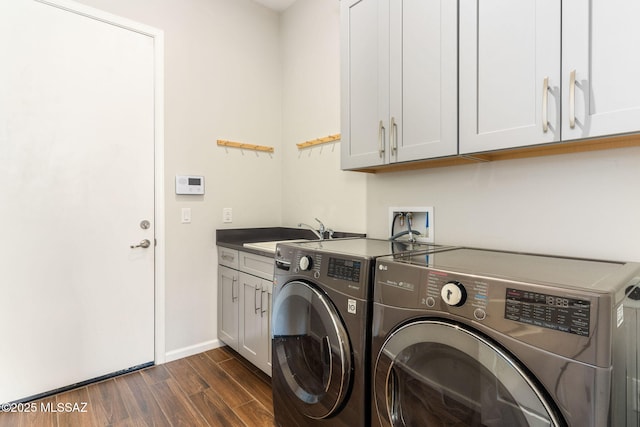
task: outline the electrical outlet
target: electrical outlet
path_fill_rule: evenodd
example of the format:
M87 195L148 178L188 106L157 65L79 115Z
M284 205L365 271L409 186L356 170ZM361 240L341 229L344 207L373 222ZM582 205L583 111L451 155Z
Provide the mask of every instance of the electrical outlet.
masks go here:
M411 230L420 234L412 234L416 241L426 243L434 243L434 207L389 207L389 237L402 232L408 232L398 238L401 240L408 240L409 220L411 224Z
M223 208L223 223L232 223L233 219L232 208Z

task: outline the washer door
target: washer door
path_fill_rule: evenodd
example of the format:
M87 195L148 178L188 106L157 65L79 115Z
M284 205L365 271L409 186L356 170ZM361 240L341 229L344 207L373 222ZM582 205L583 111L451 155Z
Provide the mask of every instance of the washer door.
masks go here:
M512 357L486 338L460 325L436 320L425 320L412 323L400 328L389 336L377 358L374 377L375 403L381 425L388 426L557 426L561 425L554 405L548 401L545 394Z
M273 313L273 376L280 376L285 389L277 391L286 393L286 401L297 407L298 411L307 416L316 419L328 417L339 409L347 394L351 381L352 359L350 343L343 323L334 305L326 295L307 283L295 281L284 284L275 298Z

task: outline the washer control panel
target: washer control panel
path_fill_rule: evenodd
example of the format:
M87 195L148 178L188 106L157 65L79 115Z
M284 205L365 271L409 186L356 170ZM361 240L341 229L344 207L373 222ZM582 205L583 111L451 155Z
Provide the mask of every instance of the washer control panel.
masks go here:
M422 293L420 302L429 308L442 307L449 307L452 309L465 307L463 311L455 311L461 313L466 313L471 317L477 320L484 320L487 315L487 305L489 288L488 281L481 278L473 277L462 277L454 274L436 270L423 270L423 274L426 274L426 280L422 279L423 285L421 288Z
M421 267L382 260L378 260L374 293L374 302L380 302L386 305L412 309L423 309L432 312L448 313L498 328L512 328L515 322L537 328L544 328L588 338L592 329L597 303L592 297L545 285L510 281L505 279Z
M441 296L443 301L450 306L454 306L458 307L463 305L466 301L466 291L464 285L461 283L456 281L452 281L447 283L442 287L441 292Z
M386 257L376 259L373 303L375 313L379 311L385 316L404 318L440 318L457 322L494 336L501 336L589 364L604 363L598 346L593 344L593 337L603 336L608 339L611 327L616 325L616 314L611 306L611 297L607 294L560 286L554 283L526 281L498 276L413 264ZM583 349L580 354L576 357L576 349Z
M305 271L306 271L310 270L313 266L313 258L310 256L301 256L298 263L300 270Z
M589 336L591 303L587 300L563 297L512 288L506 288L505 318L518 322L583 336Z

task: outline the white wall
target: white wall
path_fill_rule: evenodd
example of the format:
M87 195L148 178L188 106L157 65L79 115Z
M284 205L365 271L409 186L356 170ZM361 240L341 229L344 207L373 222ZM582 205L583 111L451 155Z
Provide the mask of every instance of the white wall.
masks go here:
M640 147L605 151L506 161L369 176L367 190L368 233L382 238L388 234L388 206L435 206L435 243L441 243L617 260L640 261L640 193L635 187L640 181Z
M299 150L295 144L340 132L339 0L298 0L281 15L281 38L283 61L283 132L282 225L295 227L300 222L317 225L313 218L317 217L334 230L366 233L365 209L366 205L365 174L340 171L340 142L317 146L310 149Z
M281 170L282 166L281 137L281 67L278 14L247 0L80 0L86 4L163 30L165 34L165 141L166 217L166 350L170 359L216 343L216 294L217 262L215 239L215 229L279 225L281 220ZM206 195L202 196L176 196L174 190L175 174L193 174L205 176ZM217 138L276 147L273 155L216 147ZM192 224L180 224L181 207L192 208ZM233 224L222 224L222 207L233 207Z

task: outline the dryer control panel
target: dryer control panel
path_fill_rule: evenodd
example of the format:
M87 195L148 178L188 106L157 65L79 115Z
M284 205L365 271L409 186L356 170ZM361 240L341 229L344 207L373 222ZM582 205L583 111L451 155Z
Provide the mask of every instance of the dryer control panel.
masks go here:
M343 254L311 250L291 244L282 243L277 245L275 256L275 274L278 284L290 280L303 278L312 282L318 283L336 290L344 294L357 298L368 299L371 293L370 278L371 263L367 258Z
M327 276L330 277L359 283L360 281L362 262L358 260L329 257L329 263L327 272Z

